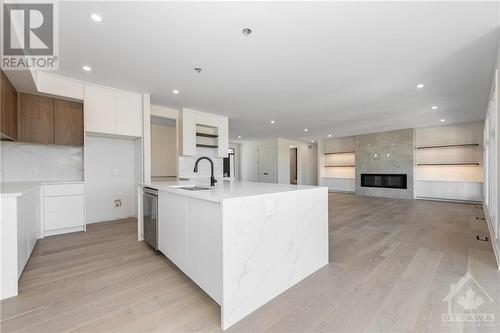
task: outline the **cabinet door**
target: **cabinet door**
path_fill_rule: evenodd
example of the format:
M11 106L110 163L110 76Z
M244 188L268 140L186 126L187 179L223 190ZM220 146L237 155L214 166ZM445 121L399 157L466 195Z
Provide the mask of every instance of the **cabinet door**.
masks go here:
M177 195L164 192L160 192L158 197L159 201L158 207L159 211L158 228L158 232L159 250L173 262L178 267L185 272L187 268L187 197Z
M1 70L0 88L1 92L0 113L0 132L5 135L16 140L18 139L17 120L17 93L5 74Z
M54 130L53 103L53 99L46 97L21 93L20 95L19 130L19 141L24 142L47 144L54 144Z
M138 94L121 92L116 92L115 95L116 117L116 134L137 137L142 137L143 120L142 115L142 96Z
M61 100L54 100L54 138L55 144L62 145L79 146L83 146L83 105L79 103Z
M110 134L115 134L115 92L110 89L95 86L86 84L85 86L84 101L85 131Z
M61 229L80 227L83 228L84 222L84 195L79 195L77 196L44 197L44 216L45 232Z

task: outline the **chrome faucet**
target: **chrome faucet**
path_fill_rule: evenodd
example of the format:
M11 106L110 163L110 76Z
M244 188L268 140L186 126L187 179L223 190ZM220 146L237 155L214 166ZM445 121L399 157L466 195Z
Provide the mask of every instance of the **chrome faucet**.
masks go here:
M209 161L211 166L211 173L210 182L210 186L215 186L215 185L217 181L214 176L214 165L213 161L210 158L203 156L196 160L193 172L197 173L198 171L198 165L199 161L205 159Z

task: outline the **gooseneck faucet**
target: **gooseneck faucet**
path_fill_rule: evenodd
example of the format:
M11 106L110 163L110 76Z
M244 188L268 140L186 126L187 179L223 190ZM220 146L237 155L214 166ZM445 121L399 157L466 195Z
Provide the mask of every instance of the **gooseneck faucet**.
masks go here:
M209 161L211 166L211 173L210 182L210 186L215 186L215 185L217 181L214 176L214 165L213 161L210 158L203 156L196 160L193 172L197 173L198 171L198 164L200 161L201 160L205 159Z

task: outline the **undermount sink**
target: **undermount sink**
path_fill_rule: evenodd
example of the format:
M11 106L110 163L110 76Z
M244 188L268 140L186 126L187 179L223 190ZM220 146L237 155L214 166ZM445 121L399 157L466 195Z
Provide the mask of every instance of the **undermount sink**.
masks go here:
M205 190L209 190L213 189L209 187L197 186L183 186L181 187L177 187L177 188L186 190L195 191Z

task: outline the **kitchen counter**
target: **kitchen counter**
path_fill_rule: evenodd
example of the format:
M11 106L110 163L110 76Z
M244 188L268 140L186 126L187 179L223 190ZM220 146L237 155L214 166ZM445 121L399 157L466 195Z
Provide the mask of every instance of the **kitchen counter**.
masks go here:
M4 182L0 183L0 197L15 196L21 196L34 188L42 185L55 184L70 184L83 183L83 181L42 181L38 182Z
M208 181L176 181L157 182L147 183L141 185L164 191L213 202L221 202L228 199L276 193L315 189L319 188L314 186L294 185L263 183L250 182L232 181L227 180L219 181L216 186L208 190L203 190L195 191L183 189L178 187L195 185L208 187Z
M148 201L145 218L139 215L138 240L143 239L144 230L157 230L158 249L215 301L221 306L221 329L227 329L260 307L327 264L329 256L328 217L328 189L323 187L230 181L220 181L213 189L194 191L179 188L179 186L208 186L208 179L185 181L154 182L140 185L158 189L157 206ZM151 228L152 216L157 216L156 228ZM142 212L142 191L139 191L139 207ZM158 215L151 211L158 206ZM143 227L144 219L148 224L147 229Z

